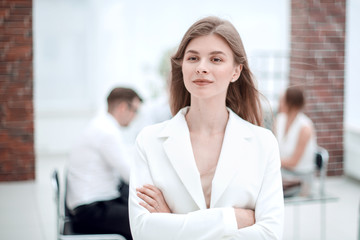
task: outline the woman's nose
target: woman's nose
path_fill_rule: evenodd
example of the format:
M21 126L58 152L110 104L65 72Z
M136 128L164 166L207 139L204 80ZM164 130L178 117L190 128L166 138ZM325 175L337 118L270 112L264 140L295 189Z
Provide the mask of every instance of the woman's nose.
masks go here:
M199 74L204 74L208 73L208 69L205 65L205 63L201 62L200 62L196 69L196 73Z

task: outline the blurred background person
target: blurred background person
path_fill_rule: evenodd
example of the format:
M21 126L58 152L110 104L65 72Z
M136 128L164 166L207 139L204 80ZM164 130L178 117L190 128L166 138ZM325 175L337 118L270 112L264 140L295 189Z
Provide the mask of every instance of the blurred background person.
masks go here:
M279 105L279 111L276 118L274 126L274 131L279 143L282 170L282 174L284 182L297 182L301 183L301 195L306 195L311 193L313 177L315 166L314 164L317 145L316 140L316 134L312 120L302 112L305 105L305 100L303 91L297 87L289 87L281 98Z
M117 87L112 90L107 98L108 112L105 114L94 119L86 129L79 142L71 151L70 158L68 164L67 187L67 204L74 221L74 231L81 233L117 233L122 235L128 239L132 239L131 236L128 217L128 187L131 159L122 136L121 127L127 127L133 120L142 101L139 95L133 89Z

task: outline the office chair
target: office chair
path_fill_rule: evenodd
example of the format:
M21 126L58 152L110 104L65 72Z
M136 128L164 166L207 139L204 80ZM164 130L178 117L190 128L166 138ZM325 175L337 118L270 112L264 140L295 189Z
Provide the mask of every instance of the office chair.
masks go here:
M328 151L325 148L318 146L315 155L314 160L315 166L313 171L308 173L300 173L287 171L287 173L299 179L300 180L288 181L283 180L284 193L284 197L287 198L296 197L300 195L302 191L303 184L314 185L311 183L315 180L312 178L316 175L319 176L319 184L318 191L314 192L313 190L309 191L307 195L310 197L313 195L323 196L325 193L325 185L327 169L329 157Z
M320 196L323 196L325 193L325 183L327 171L329 156L328 152L325 148L318 146L317 149L315 161L316 166L316 170L319 174L320 182L319 188L319 192Z
M66 206L65 201L64 195L61 194L60 188L61 184L60 184L58 171L54 170L51 178L54 192L56 207L56 212L57 236L57 240L116 240L126 240L124 237L118 234L78 234L73 231L71 219L69 215L69 211ZM66 186L64 191L66 194Z

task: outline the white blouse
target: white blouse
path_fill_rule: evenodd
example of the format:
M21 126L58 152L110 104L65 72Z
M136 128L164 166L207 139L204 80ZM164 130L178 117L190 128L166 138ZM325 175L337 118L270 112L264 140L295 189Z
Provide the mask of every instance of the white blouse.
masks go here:
M287 120L287 115L283 113L279 113L277 117L276 122L275 134L278 140L281 158L287 158L291 156L294 152L296 148L298 141L301 129L305 126L309 126L314 129L312 122L305 114L300 112L297 115L295 119L289 128L287 133L285 133L286 124ZM309 141L306 146L303 154L300 160L293 170L300 173L306 173L310 172L314 170L314 162L317 143L316 142L316 136L314 130L312 134Z

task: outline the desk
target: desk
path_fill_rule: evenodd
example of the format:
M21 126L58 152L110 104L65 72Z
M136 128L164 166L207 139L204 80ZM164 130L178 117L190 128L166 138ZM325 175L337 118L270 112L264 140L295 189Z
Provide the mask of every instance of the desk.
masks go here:
M284 198L285 205L299 205L315 203L319 203L321 204L320 213L320 222L321 226L320 230L321 238L319 238L323 240L326 239L325 233L326 219L326 214L325 203L337 201L339 198L333 195L326 193L322 193L324 194L313 194L309 196L304 197L302 196L297 196ZM298 211L297 214L294 214L294 229L296 229L296 231L294 231L294 239L297 239L298 233L299 223L298 219L295 219L295 216L298 216Z
M332 201L337 201L339 198L333 195L327 193L325 194L314 194L310 196L305 197L301 196L297 196L284 198L284 201L286 205L292 204L296 204L315 203L324 203Z

